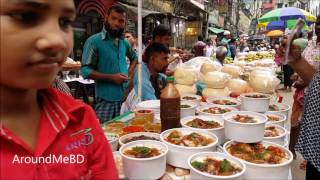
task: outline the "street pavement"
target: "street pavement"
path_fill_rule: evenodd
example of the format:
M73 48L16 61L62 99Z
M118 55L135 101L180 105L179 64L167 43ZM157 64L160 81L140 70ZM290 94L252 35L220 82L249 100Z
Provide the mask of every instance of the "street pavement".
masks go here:
M305 170L300 169L300 165L304 160L299 152L298 154L297 152L297 157L293 162L291 166L292 178L292 180L305 180ZM285 103L291 106L292 106L293 102L293 95L294 89L292 92L288 92L280 91L280 95L283 96L283 103ZM290 112L290 116L291 116L291 110ZM291 117L289 117L289 121L290 119Z

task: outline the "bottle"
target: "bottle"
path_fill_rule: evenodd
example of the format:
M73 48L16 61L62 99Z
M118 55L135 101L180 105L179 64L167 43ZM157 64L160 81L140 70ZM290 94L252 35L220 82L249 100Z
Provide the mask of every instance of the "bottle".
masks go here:
M161 92L160 99L160 111L161 127L161 131L164 131L168 129L180 127L180 96L179 92L175 87L173 83L174 83L174 77L169 77L165 80L167 81L167 85L165 87Z

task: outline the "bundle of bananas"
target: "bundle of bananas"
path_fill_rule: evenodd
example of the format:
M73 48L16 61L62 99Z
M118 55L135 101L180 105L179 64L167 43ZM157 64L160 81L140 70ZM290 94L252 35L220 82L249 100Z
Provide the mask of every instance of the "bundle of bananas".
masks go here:
M245 61L250 62L255 60L259 60L267 58L273 58L273 55L270 53L257 53L255 54L249 54L245 56Z
M233 63L233 58L231 57L225 57L224 62L225 64L229 64Z

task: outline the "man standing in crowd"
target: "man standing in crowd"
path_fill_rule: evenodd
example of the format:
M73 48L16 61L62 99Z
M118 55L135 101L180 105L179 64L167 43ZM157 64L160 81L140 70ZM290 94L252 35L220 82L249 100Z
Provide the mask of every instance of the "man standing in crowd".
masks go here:
M134 67L136 63L137 57L136 53L132 49L129 43L124 39L123 35L126 19L126 11L120 5L113 5L108 11L105 20L105 24L103 30L99 33L92 36L85 43L82 61L81 73L84 78L90 78L96 80L96 91L97 101L95 109L96 113L99 118L101 123L105 122L119 115L122 102L124 95L124 90L126 89L127 83L133 73ZM126 64L126 56L131 60L129 71Z
M195 57L202 56L204 56L204 50L206 46L206 43L203 42L203 37L199 35L198 37L198 41L194 44L192 51L193 52Z
M132 49L136 52L137 52L138 46L136 36L134 36L132 32L127 31L126 33L125 31L125 37L128 41L130 44Z
M207 39L206 43L207 43L205 48L204 50L204 54L206 57L210 57L214 55L216 50L215 46L214 46L212 41L211 39Z
M231 35L230 31L225 30L223 35L224 35L223 39L220 41L223 43L227 46L228 53L227 56L231 57L231 53L230 44L229 44L231 40Z
M154 100L160 97L160 90L158 86L157 80L158 72L159 74L166 65L167 67L168 57L170 52L168 48L164 44L156 43L151 43L146 49L144 55L143 61L141 64L141 92L141 101ZM134 75L133 82L133 88L130 92L126 100L122 105L121 112L124 112L135 109L138 102L138 87L139 83L138 78L138 71L136 70Z

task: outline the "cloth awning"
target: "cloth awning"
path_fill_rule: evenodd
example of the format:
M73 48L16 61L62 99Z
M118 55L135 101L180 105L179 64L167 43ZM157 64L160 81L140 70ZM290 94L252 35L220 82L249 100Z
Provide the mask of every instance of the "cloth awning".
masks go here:
M204 5L203 3L200 3L195 0L188 0L185 2L187 2L195 7L196 7L201 11L205 13L209 13L209 12L205 10Z
M134 18L132 19L137 19L138 8L134 6L129 5L122 3L119 2L117 3L125 7L126 9L127 7L128 12L127 12L129 17ZM151 14L162 14L161 12L155 11L144 9L142 9L142 16L143 18Z
M212 27L208 27L208 31L209 30L214 33L217 34L222 33L225 31L222 29L220 29Z

